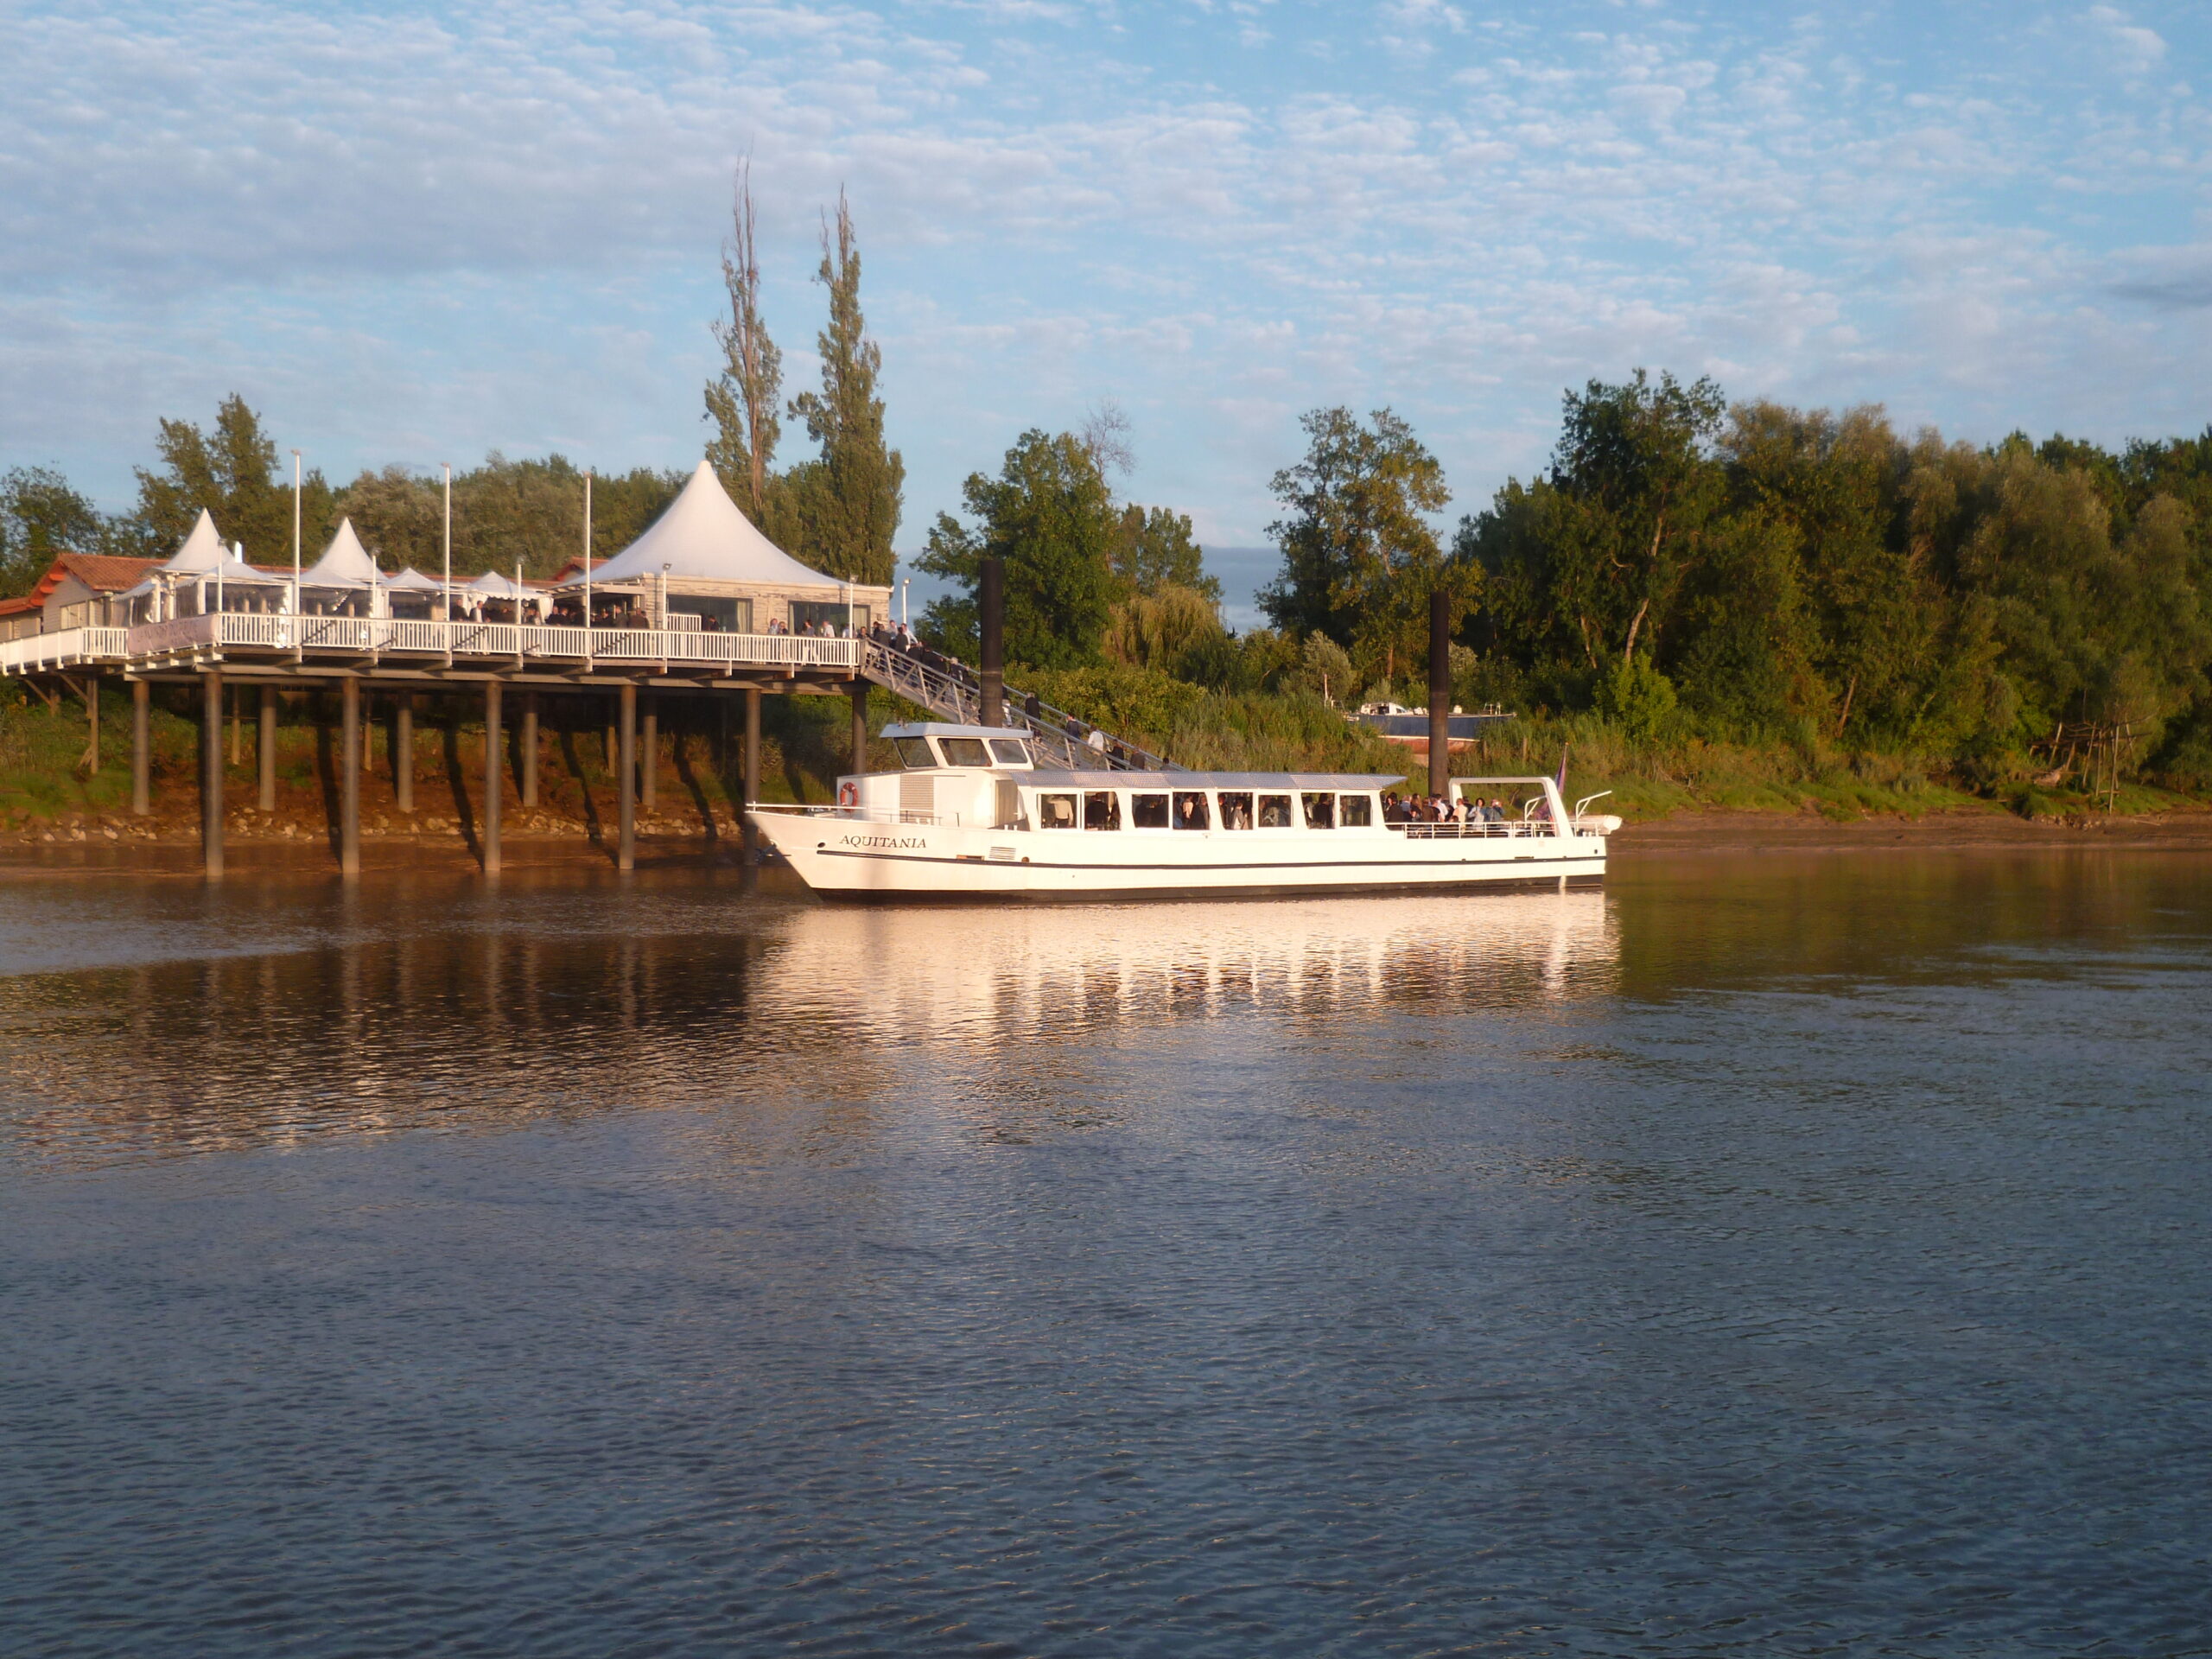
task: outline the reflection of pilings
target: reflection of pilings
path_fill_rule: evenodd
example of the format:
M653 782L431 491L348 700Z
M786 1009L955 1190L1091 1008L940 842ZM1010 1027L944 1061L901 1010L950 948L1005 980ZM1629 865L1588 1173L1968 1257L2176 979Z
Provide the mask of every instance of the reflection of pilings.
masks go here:
M488 876L498 876L501 868L502 744L502 683L494 677L485 683L485 799L481 842L484 873Z
M273 683L264 683L259 689L257 735L257 808L264 813L274 812L276 806L276 759L278 721L278 690Z
M360 766L362 742L359 680L349 676L341 681L341 709L340 865L342 876L359 876L360 867Z
M138 817L150 814L150 684L143 679L132 681L132 812Z
M223 683L219 670L203 670L203 703L201 719L201 771L200 789L203 826L203 872L207 880L219 881L224 876L224 760L222 745Z
M617 868L626 872L635 868L637 686L632 682L621 685L619 695L619 754L617 763L619 790Z

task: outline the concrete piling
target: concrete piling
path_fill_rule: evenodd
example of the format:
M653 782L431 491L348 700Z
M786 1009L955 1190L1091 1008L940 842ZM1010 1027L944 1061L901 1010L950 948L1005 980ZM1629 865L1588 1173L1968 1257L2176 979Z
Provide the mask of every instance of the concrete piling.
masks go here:
M744 693L744 719L741 812L759 798L760 785L761 736L761 692L757 689L747 689ZM743 838L748 865L758 852L758 834L749 820L744 820Z
M501 872L501 817L503 773L502 683L494 677L485 683L485 745L484 803L481 835L483 868L486 877L497 877Z
M264 813L274 813L276 803L276 760L279 691L275 684L265 682L259 689L257 747L257 808Z
M143 679L132 680L132 811L135 816L143 817L150 814L150 684Z
M635 836L637 758L636 750L638 690L634 683L625 683L619 691L619 755L618 759L619 795L617 868L623 871L633 870L635 861Z
M224 816L223 682L219 670L207 670L202 674L200 784L203 840L203 875L208 882L219 882L225 874Z
M414 807L415 744L414 740L414 694L402 691L396 698L392 752L396 807L402 812L412 813Z
M537 692L525 693L523 701L519 788L521 806L525 810L535 810L538 802L539 700Z
M362 744L360 681L349 676L340 682L341 726L340 810L340 867L341 877L358 878L360 868L360 760Z

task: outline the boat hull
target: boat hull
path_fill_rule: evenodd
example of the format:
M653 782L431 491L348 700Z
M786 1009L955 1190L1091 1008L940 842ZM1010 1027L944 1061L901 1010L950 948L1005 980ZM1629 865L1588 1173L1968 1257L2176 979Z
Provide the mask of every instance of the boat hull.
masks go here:
M876 823L861 817L756 811L747 815L762 836L814 891L830 899L901 902L938 899L1032 902L1304 895L1416 890L1582 886L1601 881L1606 860L1604 838L1584 834L1412 837L1399 830L1143 832L1039 831Z

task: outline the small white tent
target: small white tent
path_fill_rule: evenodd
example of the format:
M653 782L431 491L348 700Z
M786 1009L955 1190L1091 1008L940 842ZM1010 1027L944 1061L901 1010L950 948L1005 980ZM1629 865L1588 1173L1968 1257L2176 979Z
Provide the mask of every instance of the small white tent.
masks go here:
M590 572L594 586L658 578L665 571L669 577L817 588L838 593L844 587L838 580L800 563L772 543L743 514L726 492L709 464L703 461L664 512L628 549ZM581 577L565 586L582 588Z
M168 560L158 568L161 573L190 575L213 572L226 557L228 551L216 529L210 512L203 508L192 531Z
M391 577L382 578L383 585L390 590L411 593L438 593L443 591L443 585L438 579L427 576L410 567Z

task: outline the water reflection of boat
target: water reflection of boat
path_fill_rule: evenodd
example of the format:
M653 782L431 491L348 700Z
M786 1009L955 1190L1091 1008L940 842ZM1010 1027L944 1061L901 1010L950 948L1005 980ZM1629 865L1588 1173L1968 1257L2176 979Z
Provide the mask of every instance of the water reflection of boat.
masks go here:
M1229 902L1054 909L863 910L815 906L792 914L781 946L765 959L756 983L755 1010L810 1024L826 1021L903 1043L1003 1038L1010 1031L1046 1033L1183 1015L1206 1017L1243 1005L1342 1013L1414 1004L1499 1005L1566 999L1610 988L1618 951L1604 895L1582 891L1294 899L1260 907Z
M985 1057L993 1073L1042 1077L1024 1058L1075 1053L1085 1038L1250 1012L1341 1020L1408 1008L1529 1006L1609 991L1618 951L1604 895L1590 891L1099 906L1077 909L855 909L772 897L732 908L726 886L686 878L597 893L556 887L466 903L395 882L307 917L265 905L241 911L218 943L166 902L107 912L108 964L5 976L10 1017L0 1028L0 1157L86 1161L282 1144L326 1135L594 1117L612 1109L755 1103L772 1114L795 1099L836 1109L896 1096L917 1051Z

